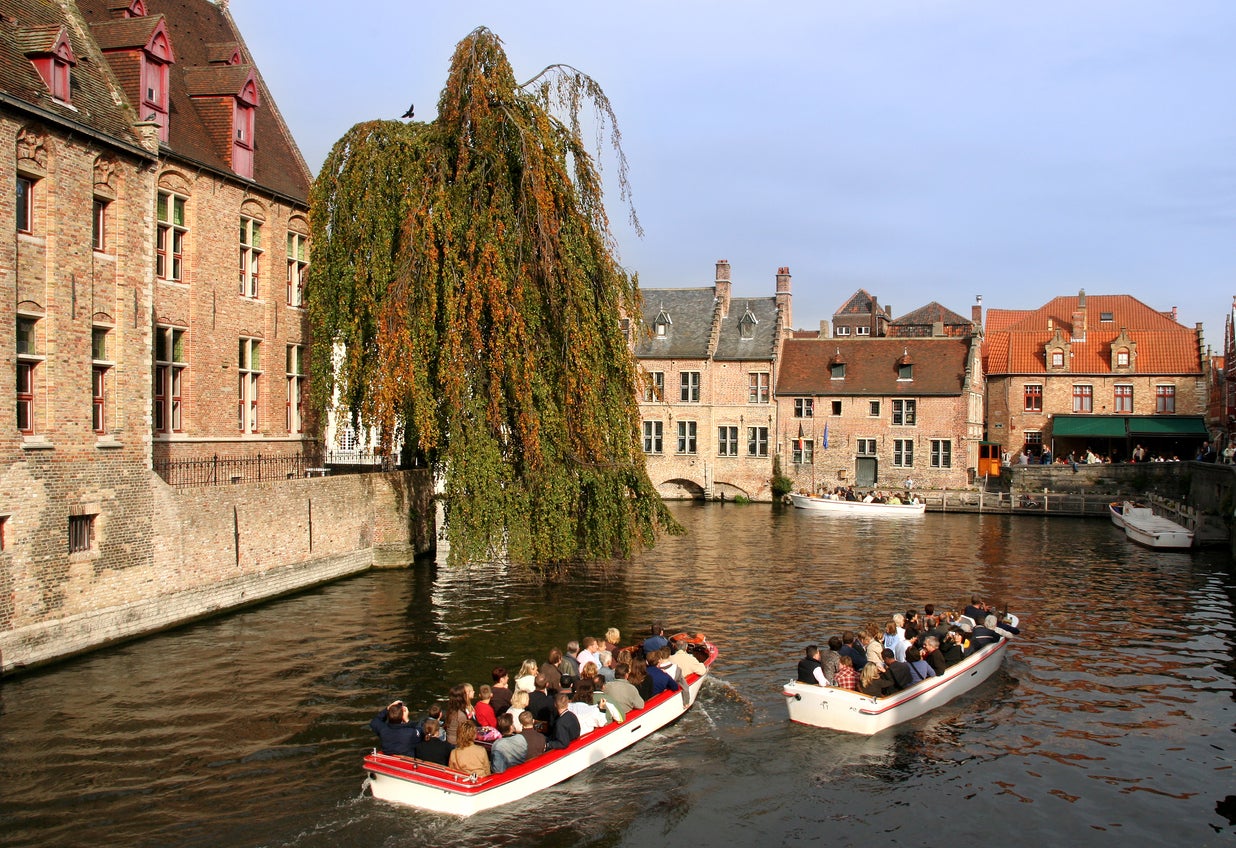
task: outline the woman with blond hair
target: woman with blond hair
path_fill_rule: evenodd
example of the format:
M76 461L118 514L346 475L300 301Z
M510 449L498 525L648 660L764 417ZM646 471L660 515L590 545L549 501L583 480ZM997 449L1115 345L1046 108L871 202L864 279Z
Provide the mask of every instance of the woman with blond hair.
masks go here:
M448 763L449 768L483 778L491 773L489 757L485 748L475 743L477 728L472 722L465 722L458 728L456 747L451 752Z
M535 690L535 678L538 672L538 663L533 659L525 659L522 663L520 668L515 678L515 690L530 693Z

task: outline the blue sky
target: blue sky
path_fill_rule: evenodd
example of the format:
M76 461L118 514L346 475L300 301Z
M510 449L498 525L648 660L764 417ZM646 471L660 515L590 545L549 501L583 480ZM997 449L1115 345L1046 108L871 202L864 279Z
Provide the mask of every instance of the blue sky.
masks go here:
M899 315L934 300L965 316L979 294L987 308L1034 308L1056 295L1128 293L1163 311L1177 306L1182 324L1204 323L1207 343L1218 353L1236 285L1236 64L1236 4L1227 0L1080 0L1023 4L961 0L821 0L764 5L747 2L495 3L427 4L371 0L345 5L286 0L231 0L230 8L288 124L315 173L336 140L359 120L396 118L415 102L417 119L432 119L455 43L482 24L502 38L518 79L529 79L549 63L568 63L593 76L608 93L618 117L644 238L629 229L612 180L608 203L622 262L647 288L712 285L716 259L731 261L735 296L771 295L778 266L791 267L795 327L815 327L862 286Z

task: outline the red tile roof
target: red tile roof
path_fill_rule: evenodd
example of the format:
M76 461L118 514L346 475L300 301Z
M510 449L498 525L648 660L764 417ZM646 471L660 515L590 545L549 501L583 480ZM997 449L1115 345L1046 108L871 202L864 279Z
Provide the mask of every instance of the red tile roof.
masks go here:
M958 395L963 391L970 340L949 338L933 339L804 339L790 338L783 342L776 391L777 395L886 396ZM907 354L913 364L913 379L905 382L898 379L898 363ZM845 378L838 380L831 379L830 364L839 351L845 366Z
M1057 297L1035 310L987 310L983 356L986 374L1047 374L1044 347L1059 328L1073 353L1069 374L1111 374L1111 344L1124 328L1137 346L1136 372L1143 374L1202 374L1202 365L1197 331L1183 326L1168 316L1127 295L1085 295L1085 339L1081 335L1082 326L1074 327L1074 313L1079 310L1080 296ZM1103 321L1103 315L1110 315L1111 320Z

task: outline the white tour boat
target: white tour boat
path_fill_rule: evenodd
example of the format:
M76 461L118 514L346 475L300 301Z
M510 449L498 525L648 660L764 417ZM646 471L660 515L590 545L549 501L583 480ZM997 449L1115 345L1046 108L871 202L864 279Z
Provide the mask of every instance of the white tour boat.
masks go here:
M465 816L518 800L554 785L623 750L674 721L692 706L703 683L704 675L691 674L680 692L663 692L647 703L644 708L628 712L623 722L613 722L581 737L565 749L550 751L501 773L478 778L435 764L412 758L375 752L365 757L364 765L372 795L377 798L436 812ZM695 637L708 654L702 660L709 668L717 655L717 647L699 637Z
M859 734L872 735L893 726L918 717L973 689L993 675L1001 665L1009 640L1002 638L946 670L943 675L931 677L904 690L882 698L872 697L852 690L808 684L793 680L783 687L790 720L798 723Z
M1194 532L1164 517L1155 514L1150 507L1135 505L1126 501L1121 508L1121 516L1126 536L1133 541L1148 547L1167 549L1187 549L1193 546Z
M905 516L920 515L925 512L925 504L921 502L908 504L904 503L896 504L866 503L859 501L851 501L791 493L790 497L795 507L807 510L837 514L862 515Z

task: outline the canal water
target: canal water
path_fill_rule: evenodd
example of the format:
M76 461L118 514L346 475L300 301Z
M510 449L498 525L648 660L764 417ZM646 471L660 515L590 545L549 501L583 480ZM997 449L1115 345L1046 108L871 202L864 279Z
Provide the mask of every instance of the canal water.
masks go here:
M1233 652L1235 581L1227 552L1156 553L1133 546L1110 524L1091 520L932 514L909 521L823 517L765 505L681 505L673 509L688 531L623 567L576 569L549 583L533 583L496 567L375 572L0 683L0 843L7 846L112 845L138 846L781 845L930 845L989 844L1232 845L1236 840L1236 656ZM676 724L574 779L525 801L462 821L387 804L362 794L361 757L373 744L366 722L396 695L423 708L461 680L480 684L496 662L513 667L571 639L615 626L632 635L655 619L708 634L722 652L695 708ZM999 673L972 694L901 728L866 739L788 724L779 685L790 678L803 644L922 603L959 604L974 590L1020 614L1024 629Z

